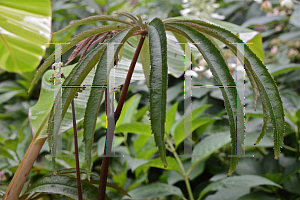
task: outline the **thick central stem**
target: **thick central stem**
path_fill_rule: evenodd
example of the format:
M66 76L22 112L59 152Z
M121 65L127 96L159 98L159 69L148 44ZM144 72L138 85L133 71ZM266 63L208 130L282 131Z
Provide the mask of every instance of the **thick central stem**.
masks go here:
M118 104L118 105L114 114L115 123L116 123L120 116L123 105L125 101L126 96L130 82L136 63L142 47L144 42L145 38L146 37L142 36L139 42L134 55L124 84ZM103 157L101 170L99 188L98 200L103 200L105 199L105 195L107 179L108 169L109 165L110 157L105 157L106 153L106 150L107 146L112 146L112 144L107 144L107 137L106 140L104 150L104 157ZM107 96L107 88L106 90L106 98Z

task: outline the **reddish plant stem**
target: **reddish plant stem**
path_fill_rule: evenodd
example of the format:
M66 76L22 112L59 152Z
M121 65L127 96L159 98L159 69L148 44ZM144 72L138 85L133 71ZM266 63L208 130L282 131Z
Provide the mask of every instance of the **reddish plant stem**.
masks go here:
M130 82L136 63L141 50L142 46L146 37L142 36L139 42L134 55L124 84L122 90L118 105L114 114L115 124L119 118L123 106ZM105 198L106 187L109 164L110 158L111 157L103 157L101 170L99 187L98 200L104 200ZM106 149L108 145L107 142L107 136L106 139L104 150L104 156L106 155ZM106 115L107 113L107 87L105 91L106 103ZM111 143L110 146L112 145Z
M80 169L79 163L78 148L77 130L76 118L75 111L74 98L71 103L72 111L73 124L74 138L75 155L76 171L77 182L78 192L78 200L82 200L82 190L81 186Z

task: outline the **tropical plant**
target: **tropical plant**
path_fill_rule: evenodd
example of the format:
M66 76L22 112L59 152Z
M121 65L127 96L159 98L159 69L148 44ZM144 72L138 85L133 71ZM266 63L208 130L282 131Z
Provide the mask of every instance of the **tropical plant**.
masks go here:
M46 176L31 185L23 194L22 198L36 198L35 193L60 192L49 189L48 184L60 183L77 194L78 199L82 199L80 187L86 188L82 194L84 198L96 199L94 182L90 179L92 158L91 153L98 113L105 93L107 94L107 89L92 87L90 92L81 91L82 85L107 86L107 76L112 71L107 71L108 64L112 67L114 63L122 62L123 46L133 36L138 36L139 40L126 77L114 116L110 116L116 123L119 119L135 66L140 55L145 77L147 81L150 93L149 99L151 127L155 142L157 146L162 163L167 169L170 159L166 155L166 148L172 152L179 163L181 163L172 144L169 139L169 128L165 130L167 116L166 111L168 75L167 50L167 36L166 31L171 31L181 43L192 42L199 51L207 63L218 85L225 86L236 85L222 53L216 44L215 39L226 45L241 62L245 64L245 69L253 89L254 102L256 106L257 92L259 92L263 107L264 123L257 144L263 137L271 120L274 128L274 149L275 159L278 159L283 141L284 127L284 113L280 95L274 80L261 60L249 47L245 45L245 58L233 43L244 43L239 37L231 32L216 25L199 20L172 18L163 20L156 18L149 23L144 23L139 15L136 17L130 14L122 12L118 14L128 17L130 22L118 17L105 15L92 16L72 23L54 34L58 34L84 24L97 21L112 21L120 24L101 26L87 30L71 39L62 46L62 53L77 45L69 60L70 61L86 46L79 62L75 65L61 68L65 78L63 85L68 86L80 86L76 88L63 88L61 96L57 95L55 101L56 105L62 104L62 116L59 125L55 124L55 107L52 99L46 98L46 93L60 90L52 86L53 79L51 71L46 72L42 79L42 90L38 103L30 109L29 116L33 132L33 139L3 198L4 199L18 199L31 168L48 136L54 167L56 152L56 138L58 134L71 128L73 123L78 193L76 191L76 184L67 185L76 180L62 174L74 173L74 171L53 171L56 176L50 175ZM235 89L226 87L220 87L225 102L225 106L229 119L231 142L231 154L235 156L237 147L242 145L241 135L236 135L236 127L241 128L236 119L239 113L243 112L241 102ZM79 168L77 142L76 119L83 119L83 137L85 148L86 171ZM107 183L107 176L110 157L103 157L99 186L98 199L110 198L105 194L106 186L113 187L126 194L122 189ZM39 68L32 82L32 87L46 69L54 62L54 52ZM230 166L228 176L232 175L236 168L239 157L231 157ZM183 166L180 166L188 189L189 199L194 199ZM108 54L108 43L115 43L113 55ZM81 181L80 172L87 173L88 181ZM175 136L178 143L185 139L178 132ZM111 145L111 140L106 139L104 147L104 156L107 147ZM100 44L86 53L88 49L98 43ZM113 60L107 62L107 56L112 56ZM78 98L78 102L75 109L74 98ZM97 65L95 72L90 72ZM169 146L164 146L165 139ZM76 194L70 197L77 198ZM116 83L117 86L123 83ZM81 103L86 101L86 105ZM71 103L72 110L69 109Z

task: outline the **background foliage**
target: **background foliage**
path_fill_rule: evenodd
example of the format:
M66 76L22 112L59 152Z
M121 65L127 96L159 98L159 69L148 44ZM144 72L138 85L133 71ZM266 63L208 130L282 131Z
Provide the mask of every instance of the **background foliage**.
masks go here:
M108 182L114 183L125 190L135 199L180 199L188 195L180 164L188 174L195 199L266 199L297 199L299 195L300 180L299 173L300 169L299 152L300 100L299 91L300 73L300 32L299 21L300 5L296 3L290 8L278 0L264 1L200 1L204 4L198 4L194 1L182 2L178 0L159 1L151 0L140 1L106 0L94 0L74 1L52 1L52 32L59 30L74 20L84 18L92 15L111 14L118 10L140 15L149 21L156 17L162 18L191 15L192 16L221 19L261 33L264 53L258 56L263 59L279 88L285 110L286 127L282 152L278 160L274 160L273 150L272 125L259 145L253 146L261 130L263 119L260 98L254 113L253 97L247 79L245 90L246 155L254 155L254 157L240 159L237 169L232 177L227 178L227 171L229 166L230 144L228 120L224 107L223 99L219 89L209 88L192 91L193 97L193 154L198 155L201 151L201 157L180 157L180 162L175 158L174 149L168 149L167 154L168 168L164 168L158 156L158 152L151 134L148 109L149 105L148 100L149 90L143 78L132 83L120 119L116 125L115 148L116 154L126 154L125 158L119 157L113 158L110 165ZM37 102L41 87L40 82L29 95L26 94L35 71L28 72L22 75L6 72L0 68L0 155L0 194L5 191L6 184L10 181L31 140L31 131L28 121L28 109ZM175 72L168 77L166 133L173 136L173 140L177 154L183 154L183 138L179 137L182 127L184 101L183 86L184 76ZM102 105L97 124L92 153L94 180L98 180L102 153L105 139L105 113ZM29 176L31 184L53 170L49 156L49 148L46 142ZM197 84L212 85L216 83L204 60L198 55L192 71L193 79ZM52 42L65 42L75 35L89 28L102 25L98 22L78 27L62 34L53 35ZM223 52L234 76L242 67L228 49L223 48ZM71 155L74 150L72 143L73 131L69 130L62 134L64 153ZM75 160L71 157L56 158L58 168L75 168ZM82 123L79 123L78 128L81 168L85 168ZM108 188L108 195L113 199L130 198L113 188ZM66 199L58 195L44 195L41 199ZM54 46L50 45L43 59L47 58L54 50ZM71 54L72 49L62 56L64 64ZM124 59L130 55L130 44L124 51ZM131 39L131 45L136 46L137 40ZM79 56L70 63L77 63ZM260 42L259 38L252 42ZM82 179L88 178L83 174Z

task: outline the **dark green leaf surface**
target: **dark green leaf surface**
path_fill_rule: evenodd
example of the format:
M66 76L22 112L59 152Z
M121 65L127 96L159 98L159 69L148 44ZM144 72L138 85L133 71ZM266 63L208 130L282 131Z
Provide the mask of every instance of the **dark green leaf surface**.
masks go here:
M210 184L202 190L199 196L198 200L202 199L202 197L210 191L214 191L218 190L219 191L227 189L235 190L235 188L240 186L247 187L250 189L252 187L262 185L270 185L275 186L281 188L281 186L265 178L255 175L241 175L243 176L239 176L229 177L225 178L217 182L214 182Z
M164 139L165 129L166 111L167 89L168 80L167 51L167 42L165 30L163 22L160 19L156 18L150 22L148 26L149 46L151 66L150 75L150 94L149 98L150 104L150 116L152 131L153 132L156 144L158 147L160 156L165 166L167 166L165 146Z
M36 181L26 190L25 194L27 194L33 192L43 192L53 194L60 194L71 198L76 199L78 198L77 183L76 178L64 175L57 175L55 176L45 176L41 178ZM93 200L97 199L98 193L98 188L87 182L83 181L82 182L82 190L83 198ZM105 199L107 200L110 198L106 195Z
M164 197L170 195L176 195L182 197L183 195L180 189L174 186L162 183L154 183L147 185L138 187L130 191L129 193L132 197L132 199L146 199L153 198ZM130 198L126 197L122 199L128 199Z

